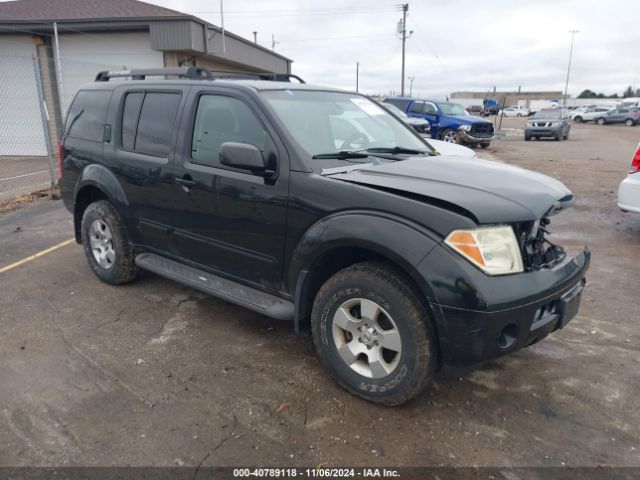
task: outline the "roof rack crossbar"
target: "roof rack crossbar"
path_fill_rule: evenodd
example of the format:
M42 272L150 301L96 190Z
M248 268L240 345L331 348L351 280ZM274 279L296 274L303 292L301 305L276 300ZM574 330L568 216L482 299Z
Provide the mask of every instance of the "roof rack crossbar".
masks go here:
M186 78L196 80L214 80L214 77L207 68L197 67L181 67L177 68L140 69L128 70L102 71L98 73L95 79L96 82L105 82L112 78L126 77L130 77L134 80L143 80L148 76L174 76L182 78Z
M302 78L294 74L272 73L247 72L245 71L211 71L212 75L217 79L250 79L271 81L290 82L292 78L296 80L300 83L303 84L307 83Z

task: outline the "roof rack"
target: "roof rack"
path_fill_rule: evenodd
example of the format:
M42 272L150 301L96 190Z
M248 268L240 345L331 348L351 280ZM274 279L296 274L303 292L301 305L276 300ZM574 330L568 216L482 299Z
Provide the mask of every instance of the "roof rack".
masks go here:
M134 80L143 80L149 76L173 76L195 80L236 79L249 79L284 82L291 82L292 78L302 84L306 83L303 79L296 75L292 74L268 73L243 72L239 71L219 71L213 72L206 68L202 67L180 67L178 68L138 69L132 70L100 71L95 78L95 82L106 82L113 78L130 77Z
M108 81L112 78L125 77L130 77L134 80L143 80L148 76L174 76L196 80L214 80L214 77L208 69L200 67L181 67L179 68L138 69L132 70L102 71L98 73L95 79L96 82L104 82Z
M292 78L303 84L307 83L302 78L296 75L292 74L268 73L245 72L241 71L212 71L213 76L217 79L249 79L284 82L291 82Z

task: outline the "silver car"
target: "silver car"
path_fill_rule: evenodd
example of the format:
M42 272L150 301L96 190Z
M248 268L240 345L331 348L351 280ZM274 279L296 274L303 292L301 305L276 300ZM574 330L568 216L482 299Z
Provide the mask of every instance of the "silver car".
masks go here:
M525 141L531 140L532 138L539 139L543 137L551 137L558 141L562 139L568 139L571 127L570 119L567 111L559 109L546 109L538 111L527 121L527 125L524 136Z

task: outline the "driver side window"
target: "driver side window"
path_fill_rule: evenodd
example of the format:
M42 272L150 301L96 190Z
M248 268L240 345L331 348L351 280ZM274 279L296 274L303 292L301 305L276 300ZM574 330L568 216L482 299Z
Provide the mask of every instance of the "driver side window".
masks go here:
M424 108L424 113L429 114L436 115L437 113L437 111L436 106L430 103L425 103Z
M413 113L424 113L424 102L417 101L412 104L411 107L410 111Z
M219 160L218 155L221 144L227 142L235 142L251 144L264 151L266 146L267 138L267 132L255 115L244 102L235 98L219 95L208 95L200 96L198 104L192 139L192 159L193 163L211 166L219 166Z

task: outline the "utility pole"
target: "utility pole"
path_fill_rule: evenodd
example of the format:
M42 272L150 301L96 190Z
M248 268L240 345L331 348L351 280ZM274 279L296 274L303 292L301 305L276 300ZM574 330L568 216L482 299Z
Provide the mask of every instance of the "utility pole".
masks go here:
M254 43L258 44L257 43L257 34L258 32L256 31L251 32L253 33L254 39Z
M415 78L415 76L412 76L408 77L410 81L410 84L409 97L412 97L412 90L413 82Z
M563 106L566 106L567 99L568 93L568 88L570 73L572 59L572 55L574 42L575 33L579 33L579 30L570 30L569 32L571 35L571 42L569 58L566 78L565 85L563 101Z
M272 50L274 50L276 45L280 43L281 42L276 41L273 33L272 36Z
M359 93L359 61L357 61L356 64L356 93Z
M400 30L402 41L402 56L401 79L401 96L404 97L405 87L405 47L406 39L408 38L406 28L406 19L409 6L410 4L406 3L401 5L403 17L401 21Z
M58 34L57 24L55 21L53 24L54 36L55 58L55 65L57 85L60 108L60 116L64 122L66 112L65 107L63 84L60 57L59 39Z

